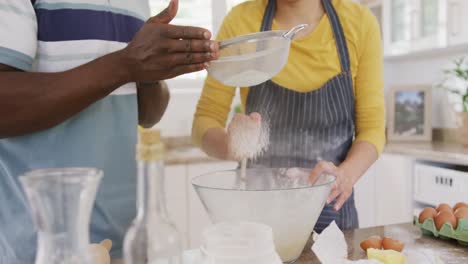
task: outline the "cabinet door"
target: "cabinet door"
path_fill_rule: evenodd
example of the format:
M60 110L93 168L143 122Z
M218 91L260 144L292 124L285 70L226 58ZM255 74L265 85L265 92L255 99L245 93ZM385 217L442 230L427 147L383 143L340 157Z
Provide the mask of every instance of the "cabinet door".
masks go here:
M368 169L368 170L361 178L355 186L355 201L359 220L360 228L372 227L377 225L376 218L376 169L375 164Z
M413 191L412 185L413 179L412 175L414 162L411 158L404 156L388 154L383 154L377 162L375 167L376 169L376 202L377 224L380 225L384 225L408 222L412 221L413 200L412 189Z
M412 0L411 22L412 26L412 38L411 42L412 46L412 51L416 52L421 50L439 48L446 46L447 19L446 18L447 14L446 9L447 0Z
M203 206L199 198L191 184L191 179L200 175L216 171L235 169L239 165L235 162L214 162L204 164L188 165L188 172L189 180L187 184L188 188L188 197L189 195L188 204L188 210L189 232L189 248L194 249L199 248L201 244L202 240L202 234L203 230L210 226L212 223Z
M448 24L448 39L449 45L453 45L466 44L468 43L468 15L467 17L468 9L468 0L448 0L447 12Z
M165 166L165 180L166 202L170 219L173 221L181 235L184 249L187 249L188 243L188 231L187 208L188 191L187 188L187 170L185 165L178 165L174 166Z
M397 55L407 53L411 50L412 28L412 14L414 11L413 7L414 5L413 0L384 0L383 4L384 18L384 23L383 27L384 33L385 55Z

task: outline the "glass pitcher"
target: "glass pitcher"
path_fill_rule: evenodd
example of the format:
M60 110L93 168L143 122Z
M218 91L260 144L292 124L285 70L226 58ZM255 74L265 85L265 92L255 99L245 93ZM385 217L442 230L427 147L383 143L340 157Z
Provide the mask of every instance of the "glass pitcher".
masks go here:
M90 168L66 168L58 169L35 170L21 176L20 180L27 196L38 233L38 245L35 264L91 264L87 249L89 242L89 220L98 186L102 177L102 171Z

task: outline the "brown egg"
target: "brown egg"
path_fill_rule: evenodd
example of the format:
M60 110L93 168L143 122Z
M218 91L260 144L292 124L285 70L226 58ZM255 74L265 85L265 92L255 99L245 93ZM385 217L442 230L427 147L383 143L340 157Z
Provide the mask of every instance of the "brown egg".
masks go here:
M453 213L445 210L446 211L440 211L435 218L435 223L437 230L440 230L442 228L443 224L447 223L451 224L454 229L456 229L457 225L457 220Z
M402 251L404 247L404 243L401 242L401 241L388 237L384 237L382 241L382 243L383 249L388 250L394 250L400 252Z
M360 243L360 247L365 251L369 248L377 249L381 249L382 247L382 238L378 236L372 236L365 240Z
M438 205L436 209L438 213L439 212L444 211L444 210L449 211L453 213L453 211L451 207L447 204L446 203L442 203Z
M422 209L424 210L419 214L419 223L423 224L425 220L429 218L432 219L436 218L437 212L434 208L427 207L429 208Z
M463 219L468 219L468 207L460 207L462 208L458 208L455 212L454 215L458 220Z
M468 208L468 204L462 202L458 202L460 203L455 204L453 208L454 213L457 209L464 207L464 208Z

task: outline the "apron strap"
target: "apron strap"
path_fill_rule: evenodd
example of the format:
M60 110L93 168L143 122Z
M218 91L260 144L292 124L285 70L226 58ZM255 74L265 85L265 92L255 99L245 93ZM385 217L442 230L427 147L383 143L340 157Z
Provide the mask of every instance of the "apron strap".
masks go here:
M348 49L343 28L335 9L332 4L330 0L322 0L323 5L330 20L330 23L332 27L337 48L341 65L342 71L346 73L350 73L350 61Z
M327 14L328 15L333 32L336 44L341 66L342 72L349 73L350 71L350 63L349 54L344 32L340 21L335 9L332 4L330 0L322 0L322 3ZM276 10L276 0L269 0L265 10L262 22L260 31L266 31L271 30L271 26L273 21Z
M276 13L276 0L269 0L267 5L265 9L264 15L263 17L260 31L266 31L271 30L271 28L275 13Z

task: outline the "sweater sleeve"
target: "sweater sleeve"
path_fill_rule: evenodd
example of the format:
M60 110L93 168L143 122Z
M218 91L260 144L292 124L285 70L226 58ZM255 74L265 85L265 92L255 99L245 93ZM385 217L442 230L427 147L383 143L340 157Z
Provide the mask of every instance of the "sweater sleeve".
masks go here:
M383 59L381 37L379 25L376 19L368 9L365 9L362 22L362 34L360 48L361 46L357 73L355 81L356 121L356 141L365 141L371 143L376 149L379 154L382 152L385 144L385 106L384 95L383 72Z
M37 43L37 18L31 1L24 0L20 1L16 0L0 0L0 64L7 65L23 71L31 71L32 69L33 61L36 55Z
M205 81L201 96L198 103L192 127L192 140L197 146L201 146L203 137L207 130L211 128L224 128L231 109L231 105L235 94L235 87L230 87L223 84L209 76ZM217 40L222 40L236 36L235 35L233 19L228 15L224 20L217 36Z

